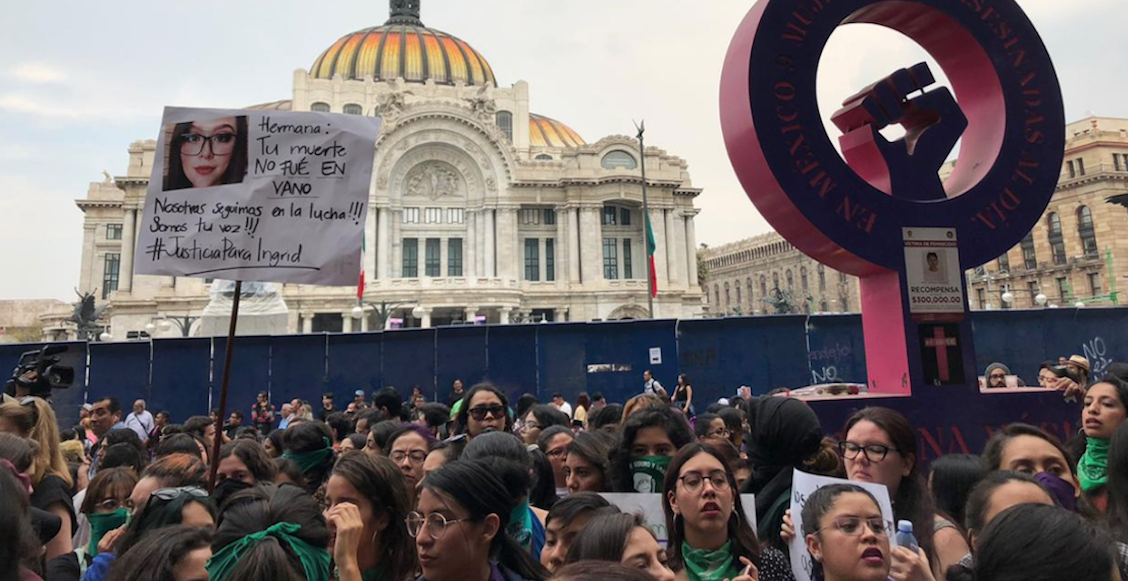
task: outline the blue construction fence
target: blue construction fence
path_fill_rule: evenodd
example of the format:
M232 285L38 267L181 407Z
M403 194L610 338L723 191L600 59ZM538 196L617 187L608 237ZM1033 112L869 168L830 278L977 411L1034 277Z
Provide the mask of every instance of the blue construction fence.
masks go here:
M405 397L418 384L431 399L444 400L456 378L468 385L488 380L511 394L532 393L544 401L557 391L572 402L580 392L601 392L609 401L622 402L641 391L643 370L649 369L668 388L682 372L693 382L698 410L721 397L731 397L740 385L749 385L757 395L778 387L795 387L839 381L866 383L860 315L734 317L703 319L439 327L366 333L237 337L228 406L249 409L258 391L266 391L276 403L298 397L317 402L323 392L332 392L339 401L349 401L357 388L370 393L383 386L395 386ZM69 343L71 349L86 350L86 363L72 389L56 391L53 400L63 425L73 422L82 403L113 395L126 407L136 398L146 399L151 410L171 410L175 422L217 406L226 337L212 338L161 339L111 343ZM1088 356L1097 377L1111 361L1128 359L1128 308L1086 308L977 312L971 315L979 369L1000 360L1031 384L1035 382L1040 361L1074 353ZM20 354L41 345L0 345L0 368L13 369Z

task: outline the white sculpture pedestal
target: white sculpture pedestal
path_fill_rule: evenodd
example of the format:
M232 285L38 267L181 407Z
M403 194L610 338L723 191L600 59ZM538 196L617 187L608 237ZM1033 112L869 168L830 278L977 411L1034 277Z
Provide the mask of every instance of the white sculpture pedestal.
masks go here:
M280 288L274 283L244 282L242 286L239 316L236 334L240 336L263 335L279 335L288 333L289 312L280 292ZM226 336L229 331L230 319L234 296L234 281L217 280L212 283L210 292L211 300L205 308L196 333L197 336Z

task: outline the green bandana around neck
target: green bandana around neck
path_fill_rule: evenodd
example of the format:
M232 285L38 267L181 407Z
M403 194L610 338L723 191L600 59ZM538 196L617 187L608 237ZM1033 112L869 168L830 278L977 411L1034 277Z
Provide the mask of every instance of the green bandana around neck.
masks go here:
M1078 464L1078 476L1083 492L1091 492L1107 483L1107 465L1110 440L1097 438L1086 437L1086 450Z
M520 546L530 552L533 544L532 525L532 514L529 508L529 502L525 500L513 509L506 532Z
M386 571L378 566L363 572L362 571L361 577L362 581L385 581L386 577Z
M630 465L634 489L640 493L658 493L662 491L664 479L672 458L668 456L642 456L631 459Z
M104 535L110 531L128 524L130 513L129 509L123 507L109 513L93 514L88 514L87 518L91 526L90 541L87 548L87 554L92 558L98 555L97 546Z
M724 545L716 550L697 549L690 546L687 542L683 541L681 546L682 558L687 573L688 581L722 581L736 578L739 574L738 568L734 565L735 560L731 552L731 541L726 541Z
M328 440L325 440L325 448L307 452L296 452L286 451L283 455L283 457L293 460L298 466L303 475L307 473L316 467L321 465L332 456L333 451L329 444Z
M211 581L225 581L238 564L242 556L250 549L269 536L276 538L283 546L288 548L301 562L305 576L308 581L328 581L331 558L327 548L314 546L293 535L300 530L300 526L294 523L283 522L272 525L265 530L248 535L228 545L213 555L206 567Z

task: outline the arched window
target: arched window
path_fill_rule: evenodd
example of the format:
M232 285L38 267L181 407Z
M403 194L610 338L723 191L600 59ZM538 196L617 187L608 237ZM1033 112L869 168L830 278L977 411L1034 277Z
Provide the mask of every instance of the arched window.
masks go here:
M817 268L818 279L818 283L819 291L826 291L826 286L825 269L824 265L820 264Z
M715 284L714 287L714 296L715 300L714 302L719 308L720 304L720 289L719 285Z
M617 150L608 153L602 158L601 165L604 169L637 169L637 163L634 157L625 151Z
M747 299L751 307L754 309L754 302L753 283L751 277L746 278Z
M1086 259L1094 259L1099 258L1099 250L1095 236L1093 221L1090 209L1086 206L1081 206L1077 211L1078 227L1083 249L1084 255Z
M534 159L540 161L552 161L553 159L554 158L550 155L546 154L537 154Z
M738 282L734 284L735 290L735 294L736 302L738 306L742 303L742 293L741 286Z
M1029 232L1022 240L1020 244L1022 250L1024 266L1027 270L1035 270L1037 267L1037 258L1033 238L1033 232Z
M787 290L792 291L794 290L794 283L792 271L789 268L786 272L786 278Z
M777 272L773 272L772 275L773 290L775 289L779 289L779 273Z
M828 304L826 300L822 300L820 303L820 309L818 309L822 312L828 312L829 310Z
M801 289L803 293L807 293L809 290L808 273L806 267L801 267L800 272L800 281Z
M513 139L513 116L511 112L505 111L498 111L496 114L496 124L511 142Z
M362 109L361 105L355 104L346 104L343 109L343 113L351 115L362 115Z
M768 291L766 275L761 275L760 278L761 298L768 296Z
M1066 265L1067 259L1060 218L1057 213L1051 212L1047 217L1048 237L1051 249L1053 261L1055 265Z
M330 106L328 103L320 102L314 102L311 106L310 110L313 112L321 112L325 113L330 112Z
M730 306L731 300L729 283L725 282L724 286L725 296L725 305L727 311Z

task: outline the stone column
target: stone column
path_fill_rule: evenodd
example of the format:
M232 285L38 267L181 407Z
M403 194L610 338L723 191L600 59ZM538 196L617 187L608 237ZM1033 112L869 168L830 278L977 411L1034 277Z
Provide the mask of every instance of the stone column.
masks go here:
M687 212L684 214L685 230L685 244L687 263L689 285L691 290L695 289L699 286L696 252L696 245L694 219L695 212Z
M475 220L475 236L474 245L476 249L476 256L475 261L476 275L480 277L486 277L485 262L486 249L485 248L485 216L486 210L476 210L474 214Z
M136 244L135 218L136 210L132 209L127 209L124 214L121 258L119 264L119 282L118 291L128 292L132 290L133 268L133 261L134 251Z
M667 252L668 247L666 238L664 213L662 209L657 209L652 207L650 210L650 219L655 241L655 277L659 291L663 291L667 289L669 285L668 270L665 257Z
M307 334L312 334L312 326L314 314L312 313L301 313L302 323L302 333Z
M666 259L668 276L671 286L680 286L678 283L683 280L682 273L682 268L685 259L681 257L684 249L684 244L679 242L678 231L675 225L676 217L676 211L673 209L664 210L665 224L665 231L668 237Z
M82 247L83 255L81 266L80 283L79 287L81 291L87 292L91 292L101 283L95 283L93 279L92 274L96 272L94 263L96 254L95 252L96 244L96 225L88 223L84 225L83 245Z
M506 279L517 279L517 267L520 255L519 246L517 240L518 233L517 228L517 210L513 208L501 208L497 210L496 227L496 256L497 276Z
M476 260L478 254L478 245L476 236L477 230L476 225L477 213L466 209L464 216L467 226L463 247L463 258L464 276L471 279L478 276L478 270Z
M373 280L377 278L377 250L380 245L379 243L377 229L377 208L373 205L369 205L368 212L366 215L364 241L364 252L362 257L366 279Z
M560 244L567 247L568 271L568 282L572 284L580 284L580 247L578 213L578 209L574 207L565 208L565 221L567 224L567 239Z
M367 309L365 309L362 317L360 320L360 332L369 332L369 319L368 315L369 313Z
M403 209L396 209L391 212L390 219L392 223L390 228L391 232L390 237L391 245L391 263L389 267L391 274L390 278L402 278L402 235L401 237Z
M342 319L343 323L342 330L343 333L351 333L353 320L351 313L342 313Z
M554 322L563 322L567 320L567 316L569 311L569 307L556 307L554 310Z
M393 244L392 232L389 226L389 217L390 209L386 207L378 207L377 230L377 278L384 279L392 278L390 270L391 249Z
M562 208L555 208L557 221L556 235L554 243L554 255L553 259L555 267L555 280L558 286L564 286L570 278L570 250L568 228L568 223L565 212Z
M469 306L465 308L464 315L464 321L472 325L475 321L475 318L477 314L478 308L475 306Z
M426 307L420 307L421 315L421 328L431 328L431 322L432 308Z
M485 217L484 231L485 239L484 276L492 278L497 276L497 272L495 269L495 254L497 234L495 228L494 209L484 209Z
M513 308L509 307L499 307L499 318L500 324L510 324L510 314Z
M581 259L584 285L604 280L602 254L602 229L600 221L600 207L584 207L579 210L580 218Z

